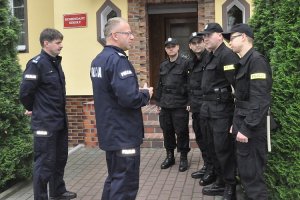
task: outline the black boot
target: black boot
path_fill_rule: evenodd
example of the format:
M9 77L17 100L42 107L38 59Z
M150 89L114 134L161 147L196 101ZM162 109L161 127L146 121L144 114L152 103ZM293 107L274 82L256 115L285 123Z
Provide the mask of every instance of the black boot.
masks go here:
M216 177L217 178L212 167L208 167L205 172L203 176L200 180L199 183L201 186L205 186L210 184L216 181Z
M174 151L175 150L167 150L167 156L166 158L161 165L161 169L166 169L170 167L175 164Z
M216 183L215 181L212 185L204 187L202 191L202 192L204 195L213 196L222 196L224 193L225 189L225 185L224 181L221 178L217 178Z
M179 171L182 172L186 171L188 168L188 167L187 152L181 152L180 161L179 167Z
M236 187L237 186L233 185L226 184L223 196L223 200L236 200Z
M204 164L202 168L198 171L192 173L191 176L193 178L198 179L203 177L207 168L206 164Z

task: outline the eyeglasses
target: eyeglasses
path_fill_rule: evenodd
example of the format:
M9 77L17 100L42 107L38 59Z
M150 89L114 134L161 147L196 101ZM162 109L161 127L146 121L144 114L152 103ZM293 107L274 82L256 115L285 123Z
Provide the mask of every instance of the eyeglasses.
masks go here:
M238 34L240 35L235 35L230 37L230 41L231 41L236 38L243 35L244 34Z
M116 32L114 33L123 34L129 36L131 36L132 35L133 37L133 33L129 31L130 32Z

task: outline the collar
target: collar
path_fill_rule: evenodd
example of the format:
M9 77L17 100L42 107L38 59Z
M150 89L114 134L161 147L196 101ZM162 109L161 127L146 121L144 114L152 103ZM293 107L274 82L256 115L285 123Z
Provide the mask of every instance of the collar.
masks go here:
M241 66L245 65L245 64L255 50L253 47L240 59L239 64L243 65Z
M105 45L106 48L111 48L122 54L127 57L127 56L123 49L120 48L116 46L110 45Z
M45 56L49 61L53 62L54 60L54 62L59 61L61 61L62 57L60 56L58 56L54 57L50 55L45 51L42 49L41 52L41 54Z
M224 42L220 43L222 44L216 49L216 51L212 54L217 57L218 55L219 57L220 53L226 46Z

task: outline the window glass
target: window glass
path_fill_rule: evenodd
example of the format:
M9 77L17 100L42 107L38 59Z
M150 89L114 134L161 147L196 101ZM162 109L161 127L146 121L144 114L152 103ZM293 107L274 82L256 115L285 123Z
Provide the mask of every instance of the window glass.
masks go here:
M21 25L21 29L19 41L17 49L19 50L17 51L26 51L27 49L27 22L25 10L25 0L10 0L10 2L12 9L12 13L19 21Z
M228 20L228 30L230 30L232 26L239 23L243 23L243 14L242 10L241 10L235 5L230 9L229 10L227 14L228 18L227 22Z

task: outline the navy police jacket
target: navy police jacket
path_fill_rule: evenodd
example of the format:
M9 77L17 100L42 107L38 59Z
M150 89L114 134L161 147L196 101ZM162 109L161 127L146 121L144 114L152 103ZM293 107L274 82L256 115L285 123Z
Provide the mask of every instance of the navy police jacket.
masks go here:
M97 130L99 141L99 147L106 151L114 151L129 148L137 147L142 143L144 135L143 121L141 107L147 105L150 97L148 90L140 90L134 68L127 58L125 52L120 48L113 46L105 46L102 52L92 61L90 74L93 86L94 102L97 126Z
M59 56L53 57L48 54L42 50L40 54L32 59L27 63L26 68L24 72L20 88L20 101L28 111L32 111L31 123L31 127L33 131L37 130L54 131L59 130L66 129L67 125L67 118L65 108L66 101L65 78L61 65L61 57Z
M238 131L249 138L260 136L265 136L267 131L266 128L266 118L271 102L272 75L271 68L266 58L256 50L252 48L241 58L235 79L235 108L233 122L233 133L237 134Z

